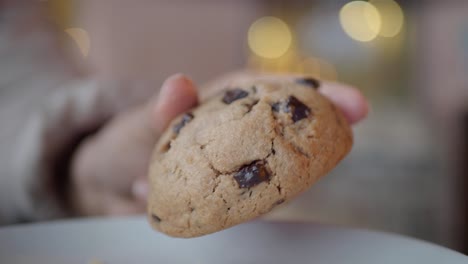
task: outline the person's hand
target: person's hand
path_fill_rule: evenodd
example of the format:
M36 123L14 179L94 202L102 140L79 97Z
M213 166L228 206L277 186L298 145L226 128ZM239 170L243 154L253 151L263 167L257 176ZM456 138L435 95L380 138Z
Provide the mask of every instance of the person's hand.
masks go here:
M169 78L164 84L158 98L149 101L147 105L118 116L99 133L83 144L76 156L72 170L72 194L75 206L79 214L88 215L121 215L145 212L147 193L148 195L147 169L152 150L161 133L172 119L179 114L189 109L197 104L197 96L196 89L191 81L181 75L176 75ZM324 82L318 90L325 95L341 109L350 124L355 124L361 120L367 115L368 107L366 100L357 89L345 85Z
M146 204L147 182L146 178L148 165L151 154L157 140L168 123L179 114L195 106L198 100L197 93L191 81L182 75L178 74L167 79L163 85L158 96L150 99L146 104L118 115L95 135L84 142L79 148L74 158L71 170L70 194L75 213L79 215L124 215L144 212Z

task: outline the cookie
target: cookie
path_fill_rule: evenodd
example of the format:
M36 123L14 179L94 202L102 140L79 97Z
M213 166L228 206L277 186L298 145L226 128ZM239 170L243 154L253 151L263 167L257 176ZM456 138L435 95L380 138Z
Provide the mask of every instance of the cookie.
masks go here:
M348 124L340 111L327 99L318 92L321 83L313 78L281 77L258 78L253 77L230 81L228 87L196 108L176 118L161 137L155 148L150 167L150 196L148 202L148 218L154 228L168 235L176 237L195 237L215 232L255 218L270 211L277 206L292 199L307 189L322 176L331 170L350 151L352 144L352 133Z

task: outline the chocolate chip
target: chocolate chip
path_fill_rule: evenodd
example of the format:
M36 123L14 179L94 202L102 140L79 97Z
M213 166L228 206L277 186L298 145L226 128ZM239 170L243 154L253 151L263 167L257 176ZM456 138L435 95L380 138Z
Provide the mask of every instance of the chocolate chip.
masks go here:
M229 104L230 104L235 101L248 96L248 92L243 90L239 88L234 88L236 89L233 89L226 91L222 100L224 103Z
M193 114L191 113L185 113L182 118L180 122L175 125L174 124L173 131L177 134L178 134L182 128L194 118Z
M295 97L290 95L286 101L278 102L272 104L271 107L274 112L282 112L291 113L293 121L296 122L309 116L311 112L310 108L303 103Z
M308 117L310 114L310 108L308 107L294 96L289 96L289 97L286 102L286 107L285 112L290 112L292 115L292 120L295 122Z
M268 180L270 175L266 167L265 162L261 161L255 161L250 164L244 166L234 175L234 179L236 180L240 188L249 188L254 186L264 181Z
M318 89L320 86L320 82L317 80L313 78L307 77L309 78L302 78L296 79L296 83L303 85L305 85L315 89Z
M154 214L151 215L151 216L154 222L158 223L161 222L161 218Z
M282 106L281 102L276 102L275 104L274 102L271 106L272 110L276 112L280 112L282 107L280 106Z

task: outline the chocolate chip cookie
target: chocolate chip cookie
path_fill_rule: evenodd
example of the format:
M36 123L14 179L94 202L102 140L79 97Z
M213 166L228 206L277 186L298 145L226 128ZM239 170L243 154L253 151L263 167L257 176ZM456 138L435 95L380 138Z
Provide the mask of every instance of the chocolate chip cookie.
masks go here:
M322 176L331 170L350 151L352 144L352 133L348 124L342 114L332 103L319 93L321 82L312 78L280 77L258 78L253 77L231 81L225 90L209 99L196 108L176 118L160 139L155 149L150 168L150 179L151 193L149 199L148 212L149 220L154 228L171 236L180 237L195 237L215 232L257 217L268 212L280 204L288 201L307 189Z

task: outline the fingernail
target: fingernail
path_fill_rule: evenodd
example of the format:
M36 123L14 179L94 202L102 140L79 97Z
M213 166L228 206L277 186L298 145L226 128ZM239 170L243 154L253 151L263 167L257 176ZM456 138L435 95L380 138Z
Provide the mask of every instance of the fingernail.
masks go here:
M145 180L139 179L135 181L132 186L132 194L133 194L135 198L142 200L146 200L148 196L149 192L149 186L147 181Z
M166 79L162 85L158 95L157 96L155 101L153 101L154 107L152 108L156 111L154 112L159 112L161 108L165 108L163 107L168 104L172 104L175 102L172 102L170 94L172 93L172 89L177 85L177 82L191 82L186 76L180 73L171 76Z
M160 115L161 109L164 109L165 105L169 104L168 100L171 88L175 82L181 79L182 80L186 79L184 75L180 73L179 73L172 75L165 80L161 87L159 92L153 99L149 101L148 106L148 113L150 113L150 118L153 119L154 117L159 118L165 118Z
M162 86L158 97L159 97L160 100L164 100L166 98L171 87L175 85L175 82L191 82L191 80L181 73L177 73L167 78L164 82Z
M169 123L171 120L181 113L191 108L197 104L198 100L197 92L192 81L184 75L180 74L175 74L168 78L164 83L159 94L156 104L152 105L150 103L150 117L153 130L155 134L159 135L162 131Z

